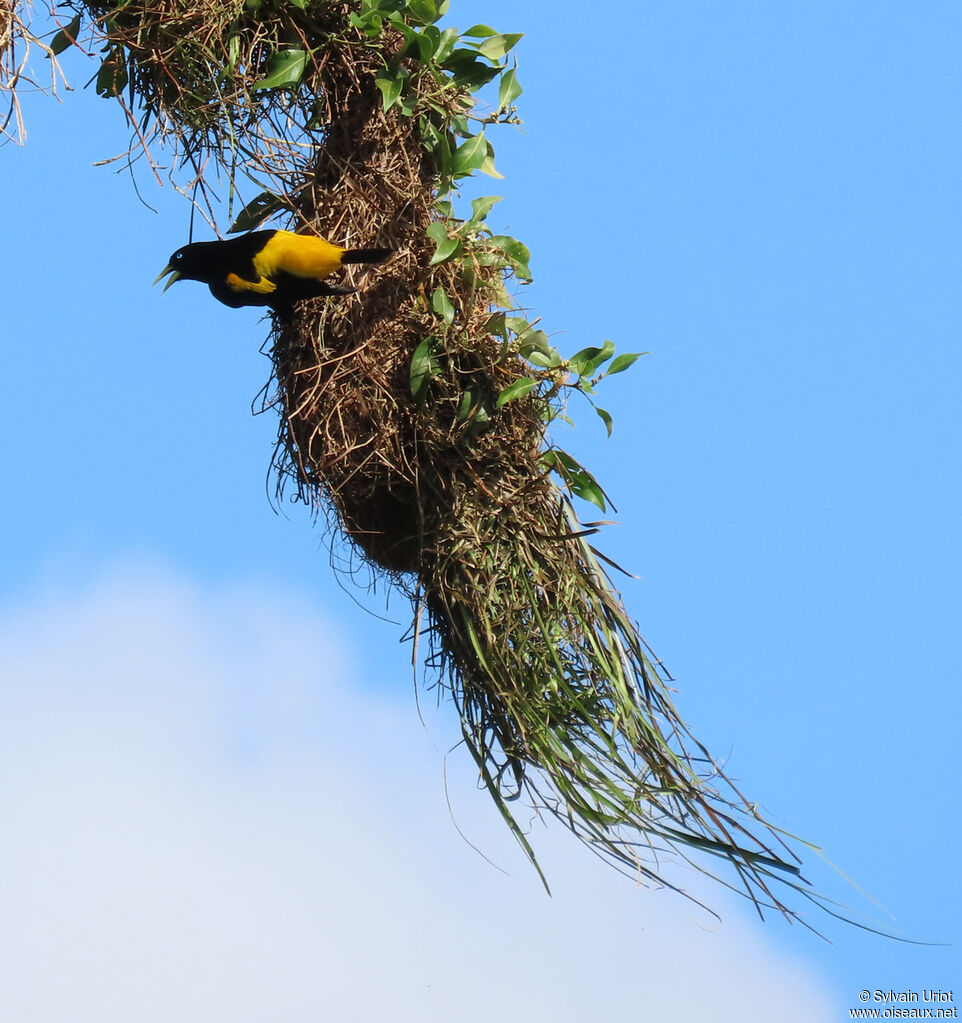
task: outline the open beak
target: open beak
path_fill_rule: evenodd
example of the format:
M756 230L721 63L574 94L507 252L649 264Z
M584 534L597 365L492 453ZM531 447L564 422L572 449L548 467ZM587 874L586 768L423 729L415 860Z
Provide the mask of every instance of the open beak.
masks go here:
M164 292L173 284L181 278L181 275L177 272L168 264L160 273L153 283L155 285L162 279L169 274L170 275L163 290Z

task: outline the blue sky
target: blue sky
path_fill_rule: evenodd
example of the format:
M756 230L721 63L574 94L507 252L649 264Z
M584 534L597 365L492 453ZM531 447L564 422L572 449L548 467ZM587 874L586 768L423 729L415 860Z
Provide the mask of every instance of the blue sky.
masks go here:
M257 311L229 311L188 283L163 294L149 285L189 228L185 201L139 172L146 209L123 174L89 165L127 148L119 112L79 90L56 101L30 98L27 147L0 153L5 190L2 473L7 486L0 598L3 811L18 837L6 852L5 961L21 962L12 1018L58 1018L58 996L98 1019L126 1018L142 1002L208 1019L260 1019L280 1004L293 1020L324 1010L363 1020L388 1010L420 1018L475 1018L466 993L493 982L483 963L519 905L532 924L511 947L532 968L504 967L522 1019L577 1019L595 999L624 999L652 1018L844 1020L862 989L958 988L959 948L912 948L832 925L833 946L721 897L721 930L669 895L637 890L552 832L537 841L558 881L548 901L455 755L447 759L458 822L511 876L500 875L458 838L445 803L441 762L456 735L445 713L415 715L403 601L390 602L396 626L366 615L334 581L319 531L297 507L275 516L264 493L275 422L249 409L268 372ZM642 578L622 585L643 632L676 676L687 722L779 824L816 842L914 938L959 942L957 745L960 665L959 441L962 15L955 4L605 5L588 18L571 5L452 0L451 21L526 33L519 50L523 131L500 130L494 223L530 245L535 282L523 296L565 352L611 337L621 350L652 352L606 388L616 431L609 442L588 408L563 440L603 481L619 512L602 548ZM616 966L576 995L563 986L572 945ZM858 899L815 860L810 875L843 899ZM92 73L72 56L65 67L77 87ZM189 984L172 984L198 959L208 967Z

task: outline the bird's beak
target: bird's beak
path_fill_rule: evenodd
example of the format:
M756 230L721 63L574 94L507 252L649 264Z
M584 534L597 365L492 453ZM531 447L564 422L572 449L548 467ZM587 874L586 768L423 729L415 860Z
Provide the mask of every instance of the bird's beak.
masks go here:
M181 278L181 275L177 272L168 264L160 273L153 283L155 285L162 279L169 274L170 276L165 285L163 290L164 292L173 284Z

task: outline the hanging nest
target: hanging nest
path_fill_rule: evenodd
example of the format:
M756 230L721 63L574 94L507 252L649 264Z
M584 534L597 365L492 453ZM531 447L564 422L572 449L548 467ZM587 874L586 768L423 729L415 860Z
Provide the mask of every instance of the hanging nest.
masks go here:
M279 494L292 484L299 500L332 512L343 535L426 613L431 665L459 708L463 735L485 785L534 862L534 852L508 806L521 793L631 875L658 881L658 853L694 847L730 860L753 900L782 908L767 884L775 871L797 880L798 870L790 852L766 824L759 839L749 829L746 805L680 723L665 684L586 537L595 531L578 523L563 481L554 476L546 425L558 414L565 369L538 369L523 357L525 334L504 329L504 263L489 232L466 233L437 212L437 169L414 119L383 107L375 79L384 62L377 54L366 60L351 47L327 46L321 79L327 130L299 211L312 230L344 244L390 246L396 254L386 267L359 281L359 294L342 301L301 303L290 322L277 322L272 346L280 427L276 462ZM460 238L465 258L431 265L438 247L427 235L433 223L445 225L434 237ZM450 297L449 322L438 311L437 295Z
M464 34L435 26L447 0L302 0L235 3L133 0L77 4L101 58L97 90L121 103L132 131L131 160L150 151L161 140L174 153L166 172L214 218L217 184L244 201L234 227L248 228L285 211L291 226L351 247L391 247L394 257L377 270L351 270L356 295L300 303L288 320L273 319L271 407L281 416L275 462L279 491L326 515L350 549L414 602L415 638L426 635L428 667L460 711L463 738L487 790L534 864L534 850L510 808L516 796L559 821L631 876L665 884L658 858L667 850L704 870L704 853L720 858L733 870L721 878L756 902L795 916L771 887L775 879L808 896L793 852L736 790L686 729L669 697L669 676L651 656L588 539L598 528L578 522L572 495L600 497L596 482L553 444L546 433L570 390L590 391L589 378L612 353L607 348L564 360L520 313L506 289L512 278L527 279L527 250L516 240L493 234L485 219L495 199L475 200L471 217L458 219L446 197L457 180L477 170L494 171L487 127L514 118L512 103L520 91L507 55L517 39L480 26ZM480 114L473 92L497 78L499 106Z

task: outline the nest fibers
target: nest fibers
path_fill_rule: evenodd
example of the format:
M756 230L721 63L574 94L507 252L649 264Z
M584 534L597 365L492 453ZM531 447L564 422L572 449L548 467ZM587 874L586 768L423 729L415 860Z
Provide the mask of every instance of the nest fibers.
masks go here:
M21 144L27 135L18 97L26 90L56 92L58 83L62 78L55 51L31 32L28 26L28 5L25 0L0 0L0 144L10 140ZM39 84L28 73L28 62L33 49L43 53L49 59L45 74L50 75L47 86Z
M523 793L536 809L556 816L595 850L629 874L660 883L658 856L666 848L687 859L692 849L720 857L736 871L732 882L760 905L784 907L768 886L774 877L804 892L793 856L689 736L669 698L666 677L654 664L572 510L567 491L548 471L546 429L565 385L563 370L536 370L521 356L521 337L505 326L505 262L482 221L460 239L459 258L436 262L437 233L465 231L439 202L439 168L424 141L428 127L443 132L471 106L470 92L413 50L409 23L371 21L372 3L239 4L129 1L88 5L105 52L96 87L124 104L141 153L158 137L175 145L174 165L203 196L221 173L235 189L246 174L268 189L260 212L286 206L295 226L349 247L391 246L396 255L377 271L351 270L360 291L351 297L301 303L290 321L273 323L274 405L279 411L278 488L327 513L346 540L377 572L411 596L416 608L415 636L427 634L429 664L460 710L463 736L484 784L533 862L533 851L509 807ZM375 78L389 66L404 77L410 106L384 103ZM505 389L526 380L515 398L504 402Z

